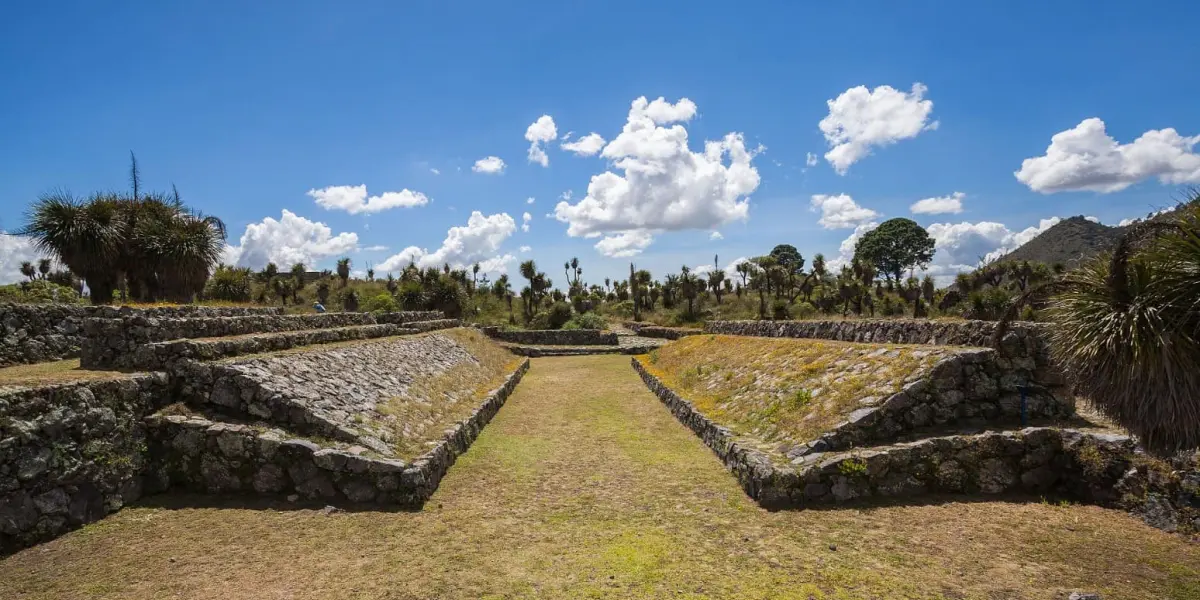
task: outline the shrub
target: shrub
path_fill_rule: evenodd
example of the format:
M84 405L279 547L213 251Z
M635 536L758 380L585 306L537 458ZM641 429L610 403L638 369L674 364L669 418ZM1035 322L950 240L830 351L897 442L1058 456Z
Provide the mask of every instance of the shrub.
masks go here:
M347 312L358 312L359 308L359 301L357 292L352 289L344 291L346 292L342 294L342 302L343 310Z
M807 319L813 317L817 311L816 307L810 303L805 301L806 302L801 302L795 305L792 310L794 318L799 319Z
M547 312L547 329L560 329L573 317L572 308L568 303L559 301L553 304Z
M76 291L69 287L46 281L41 280L0 286L0 302L29 303L67 303L74 304L87 302Z
M233 302L248 302L251 298L251 292L252 274L250 268L242 268L220 265L213 273L206 286L205 295L209 299Z
M419 282L415 281L408 281L401 283L395 296L404 310L421 310L425 308L426 300L424 292Z
M590 329L601 330L607 328L607 321L595 313L584 313L576 316L563 325L563 329Z
M366 303L366 311L374 313L389 312L395 312L400 309L395 299L389 293L383 292L368 299Z
M461 318L468 300L465 291L460 284L448 275L441 275L433 284L427 302L428 309L442 311L447 318Z
M785 320L790 318L787 302L781 299L776 299L772 304L772 314L774 319L779 320Z
M867 475L867 468L866 461L861 458L851 458L841 462L838 466L839 472L846 477L862 477Z

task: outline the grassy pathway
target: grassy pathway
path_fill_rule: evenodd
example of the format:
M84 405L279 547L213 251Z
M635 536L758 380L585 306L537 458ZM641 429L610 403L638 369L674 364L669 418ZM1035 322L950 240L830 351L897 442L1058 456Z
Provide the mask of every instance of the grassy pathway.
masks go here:
M767 513L748 499L705 446L671 416L643 386L623 355L538 359L505 408L449 474L425 509L415 513L359 512L328 515L279 503L253 507L235 504L197 508L146 506L129 508L101 522L0 562L0 598L596 598L1055 598L1055 592L1077 589L1101 591L1106 598L1198 598L1200 589L1200 549L1117 512L1092 507L1000 502L950 502L921 505Z

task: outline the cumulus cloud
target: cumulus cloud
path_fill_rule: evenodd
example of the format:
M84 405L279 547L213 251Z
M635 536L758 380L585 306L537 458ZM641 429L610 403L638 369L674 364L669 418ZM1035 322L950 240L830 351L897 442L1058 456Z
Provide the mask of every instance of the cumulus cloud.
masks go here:
M710 234L709 239L712 240L719 240L723 239L723 235L718 231L714 231Z
M864 86L851 87L833 100L827 100L829 114L818 123L831 149L823 156L839 174L845 174L852 164L872 153L872 149L915 137L923 131L937 129L938 121L928 121L933 108L933 101L922 98L928 89L922 83L914 83L909 94L886 85L870 90Z
M424 194L405 189L399 192L385 192L379 195L368 197L366 185L357 186L331 186L321 189L310 189L306 194L314 199L318 205L328 210L344 210L350 214L373 213L400 207L407 208L427 205L429 200Z
M623 131L600 152L620 174L610 171L592 176L585 197L572 205L568 194L555 207L554 218L569 225L567 235L589 237L613 234L595 246L604 254L619 252L627 256L648 246L657 232L693 229L711 229L730 222L748 218L749 196L758 186L761 178L752 163L757 151L747 149L740 133L729 133L720 141L706 141L702 152L692 152L688 146L688 132L682 124L696 115L697 106L686 97L673 104L660 97L652 102L641 96L632 102Z
M848 194L840 194L835 196L819 194L811 196L810 211L822 213L818 223L826 229L837 229L852 228L881 216L878 212L858 205Z
M430 172L435 175L440 175L440 170L436 168L430 168Z
M818 163L818 159L817 155L811 152L807 152L805 162L806 166L809 167L816 166Z
M279 220L267 216L261 222L248 225L237 246L227 245L223 257L223 263L260 270L269 262L273 262L284 270L296 263L302 263L311 268L324 259L350 253L358 249L358 235L352 232L344 232L334 235L329 227L323 223L309 220L284 209Z
M363 247L358 250L362 252L383 251L388 250L388 246L384 245L375 245L371 246Z
M39 259L51 257L38 252L28 237L9 234L0 229L0 284L7 284L27 280L19 271L21 263L27 261L36 264Z
M544 150L543 145L557 138L557 129L552 117L548 115L543 115L530 125L525 132L525 139L531 143L528 152L528 160L547 168L549 163L548 157Z
M635 256L640 253L652 243L653 237L648 231L635 230L605 237L595 244L594 248L605 256L614 258Z
M527 245L523 245L519 247L519 252L523 254L529 252L533 249L529 246Z
M410 246L383 261L376 270L383 273L400 271L413 262L420 268L436 267L448 263L454 268L466 268L478 261L483 272L506 272L508 263L516 259L511 254L499 255L500 246L517 230L515 219L505 213L484 216L480 211L473 211L466 225L451 227L440 247L432 252L415 246Z
M476 161L472 168L474 172L486 174L501 174L504 172L506 165L504 161L498 157L494 156L489 156Z
M723 269L725 277L736 284L741 283L742 277L737 271L737 266L742 263L749 263L754 271L758 270L757 265L749 261L748 257L740 257L729 262ZM710 264L698 265L691 270L697 275L706 275L716 269L716 265L709 263Z
M1119 191L1145 179L1157 177L1162 184L1200 183L1200 154L1193 152L1193 148L1200 140L1200 136L1183 137L1173 128L1147 131L1131 143L1121 144L1107 134L1105 124L1100 118L1088 118L1074 128L1054 134L1044 156L1025 159L1014 174L1019 181L1035 191L1043 193L1066 191L1091 191L1106 193Z
M926 229L935 241L936 247L934 258L927 272L936 276L940 283L945 283L957 273L975 269L980 263L997 259L1028 242L1062 220L1058 216L1040 220L1038 224L1019 230L1013 230L1001 223L988 221L975 223L966 222L956 223L934 223Z
M910 206L911 212L915 214L947 214L945 213L957 214L962 212L962 199L965 198L965 194L961 192L954 192L948 196L927 198L919 200Z
M535 198L533 197L529 197L526 201L527 204L531 205L535 203Z
M593 132L572 142L564 142L560 145L563 149L574 153L580 156L593 156L600 152L606 143L606 140L599 134Z
M532 215L528 212L524 212L522 216L522 220L523 222L521 227L523 232L528 232L530 229L530 223L532 219Z
M1163 214L1173 211L1177 207L1168 207L1157 211L1152 211L1145 217L1128 218L1121 220L1118 224L1118 226L1123 227Z
M838 256L830 258L827 256L826 265L827 270L833 272L841 269L841 267L850 263L854 256L856 244L861 237L868 232L878 227L879 223L872 221L857 225L852 233L840 243Z

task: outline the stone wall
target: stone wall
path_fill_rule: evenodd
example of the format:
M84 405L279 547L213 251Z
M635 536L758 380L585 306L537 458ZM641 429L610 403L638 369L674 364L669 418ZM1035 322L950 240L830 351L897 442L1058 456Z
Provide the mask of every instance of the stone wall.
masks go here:
M84 337L84 321L90 318L123 318L135 315L170 318L191 317L220 317L282 314L282 308L244 308L195 306L155 307L143 309L56 304L22 304L0 303L0 367L16 364L33 363L79 357Z
M872 320L821 321L715 321L707 323L705 329L706 333L768 337L806 338L868 343L895 343L985 347L991 347L991 338L997 324L990 321L945 321L898 319L878 319ZM1043 325L1029 322L1013 322L998 349L998 363L1002 369L1012 369L1020 376L1022 383L1044 388L1052 395L1066 394L1064 377L1050 358Z
M1128 467L1133 453L1133 442L1127 437L1084 433L1054 428L1028 428L1018 431L937 437L865 450L836 453L814 453L797 459L790 465L781 465L747 441L739 441L731 430L711 420L633 360L633 365L643 380L680 421L698 435L732 471L748 494L765 506L774 508L803 506L816 503L841 502L859 498L916 495L937 492L996 494L1016 490L1068 493L1085 501L1115 502L1114 486ZM1086 447L1091 448L1081 460L1080 452ZM1092 460L1094 451L1104 460ZM1092 464L1106 465L1093 470Z
M1019 387L1026 381L1026 374L1011 361L1000 360L994 349L961 350L937 362L926 374L906 384L900 392L883 399L862 399L861 407L849 414L847 420L836 425L816 440L803 440L785 451L789 459L808 454L892 441L940 426L953 425L1018 425L1023 419L1056 421L1069 418L1075 411L1074 397L1059 388L1057 394L1035 389L1026 391L1024 411Z
M488 336L503 342L530 345L565 345L570 346L593 345L615 345L619 343L615 333L587 329L571 330L503 330L493 327L485 327L484 331Z
M314 435L364 446L381 455L392 455L393 431L379 420L377 404L402 395L417 380L435 376L457 366L476 362L469 351L449 336L431 335L354 345L332 349L318 349L290 355L263 357L224 363L185 361L174 364L170 375L179 382L178 399L202 410L217 412L237 418L266 421L284 426L299 434ZM420 422L409 425L414 433L422 431Z
M143 417L168 400L167 381L163 373L128 378L37 387L0 389L0 553L9 552L53 537L112 512L142 495L141 476L145 463L146 437Z
M696 328L669 327L659 326L643 322L632 321L628 321L623 324L639 336L675 340L692 335L704 334L704 330Z
M243 355L285 350L297 347L353 340L368 339L412 333L416 331L403 326L387 324L257 334L233 338L199 339L181 339L138 346L133 353L105 353L103 360L97 360L97 354L84 354L83 358L90 362L81 362L85 368L101 368L135 370L156 370L169 369L177 362L194 360L207 361Z
M282 432L179 416L155 417L148 419L152 461L146 486L153 491L179 488L211 493L296 496L310 500L339 501L418 507L433 493L446 471L470 445L507 399L529 366L527 359L466 418L452 426L432 449L411 462L368 456L365 448L324 448L309 440L290 438Z
M145 368L136 364L133 355L147 345L165 341L237 336L262 333L300 331L381 324L414 326L421 325L417 331L445 327L441 312L433 311L388 313L375 315L367 313L335 313L287 315L269 313L228 316L178 317L156 316L150 313L133 313L115 317L91 318L83 320L84 339L81 346L81 364L88 368Z

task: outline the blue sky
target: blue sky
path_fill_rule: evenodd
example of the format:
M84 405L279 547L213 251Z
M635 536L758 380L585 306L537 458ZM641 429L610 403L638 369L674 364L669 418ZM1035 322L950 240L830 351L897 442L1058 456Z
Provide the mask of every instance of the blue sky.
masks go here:
M127 187L128 152L136 152L148 188L177 186L187 204L226 220L232 259L252 266L299 257L324 268L346 253L358 268L421 261L477 261L515 273L516 261L533 257L553 278L564 259L579 256L587 280L624 276L631 260L655 273L762 254L779 242L836 259L846 239L889 217L913 217L939 239L933 272L945 278L984 255L1025 241L1054 218L1082 214L1112 224L1170 205L1188 183L1200 183L1199 132L1200 46L1191 30L1200 13L1194 2L801 3L493 2L263 2L248 3L31 2L9 8L0 30L0 229L19 229L25 207L42 193L61 187L78 194ZM29 248L6 236L0 239L0 281L10 281ZM561 147L595 131L607 143L599 154L584 157ZM556 132L532 132L548 166L531 160L526 130L546 114ZM485 156L503 159L503 173L487 174L472 169ZM940 198L935 207L961 211L912 214L915 201ZM720 141L724 156L705 157L705 140ZM854 159L838 168L825 156L833 149ZM631 104L642 96L648 104L631 119Z

